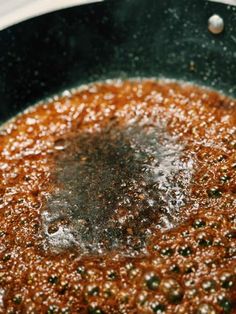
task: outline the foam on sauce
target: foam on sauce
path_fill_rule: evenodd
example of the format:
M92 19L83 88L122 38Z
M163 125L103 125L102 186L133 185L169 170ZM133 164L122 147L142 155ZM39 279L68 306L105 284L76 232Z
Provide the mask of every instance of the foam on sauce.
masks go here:
M186 157L183 152L184 146L178 143L177 137L170 136L163 126L157 126L147 125L143 128L133 125L126 127L120 126L114 121L103 131L92 133L83 133L76 137L65 140L56 141L56 148L60 151L56 165L55 175L59 187L47 198L47 209L43 213L43 223L49 246L54 252L64 248L75 247L82 253L103 253L107 251L120 249L120 254L128 255L139 254L146 245L146 240L157 229L167 229L172 228L182 219L181 209L187 202L189 186L192 174L193 160Z
M80 313L84 314L121 313L180 313L198 314L234 313L235 304L236 246L236 184L236 101L214 91L184 83L146 79L125 81L117 80L91 84L30 108L2 126L0 133L0 313Z

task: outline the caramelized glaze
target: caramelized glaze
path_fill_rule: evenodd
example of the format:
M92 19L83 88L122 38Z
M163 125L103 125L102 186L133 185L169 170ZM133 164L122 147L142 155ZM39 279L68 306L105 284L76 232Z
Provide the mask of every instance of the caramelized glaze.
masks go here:
M0 310L4 313L87 313L91 314L112 313L191 313L196 314L235 313L236 237L236 187L235 183L236 161L236 101L213 91L188 84L166 81L145 80L117 81L92 84L30 108L2 126L0 138Z

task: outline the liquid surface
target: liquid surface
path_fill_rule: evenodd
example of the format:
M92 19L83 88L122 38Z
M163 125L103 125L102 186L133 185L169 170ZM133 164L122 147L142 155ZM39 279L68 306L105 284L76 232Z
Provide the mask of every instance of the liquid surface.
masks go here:
M112 121L111 125L100 131L91 133L84 133L73 139L70 138L59 143L64 147L57 159L55 175L58 183L58 189L49 196L47 204L48 208L43 214L43 220L48 240L49 247L55 251L74 246L81 254L90 253L100 254L119 249L121 255L135 256L145 249L146 241L155 230L171 228L179 221L181 208L187 201L188 190L192 171L192 161L183 158L183 147L177 143L177 139L165 133L163 127L146 125L144 130L140 127L133 126L123 127Z
M7 313L122 313L235 313L236 237L236 188L235 184L236 160L236 102L218 93L194 86L165 81L141 80L123 82L119 80L87 85L73 93L67 92L48 103L32 107L2 127L0 137L0 209L0 312Z

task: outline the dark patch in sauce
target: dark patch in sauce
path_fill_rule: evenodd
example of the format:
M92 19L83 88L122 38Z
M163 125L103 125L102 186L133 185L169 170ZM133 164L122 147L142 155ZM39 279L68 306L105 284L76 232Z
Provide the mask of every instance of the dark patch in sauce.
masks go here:
M74 138L69 138L58 146L59 152L56 164L55 178L58 184L57 191L48 197L47 209L44 213L43 219L46 230L52 226L59 225L55 232L47 232L50 247L55 251L65 248L76 248L82 253L102 253L113 250L119 250L121 255L137 255L146 245L146 240L157 229L164 229L173 228L181 218L180 211L182 206L186 204L189 185L192 173L192 162L185 157L185 161L181 160L183 147L161 127L146 126L142 128L134 126L127 127L117 126L113 122L103 130L93 133L83 133ZM61 221L65 221L65 225L61 225Z

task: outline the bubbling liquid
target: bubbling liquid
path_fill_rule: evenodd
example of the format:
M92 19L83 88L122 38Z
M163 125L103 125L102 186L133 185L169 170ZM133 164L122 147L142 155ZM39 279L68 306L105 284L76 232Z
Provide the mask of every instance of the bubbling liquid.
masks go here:
M236 213L236 100L204 88L173 81L157 81L153 79L123 81L115 80L91 84L31 107L1 127L0 134L0 313L22 313L141 314L164 313L213 314L234 313L235 306L236 262L236 234L235 229Z
M76 247L83 253L104 253L104 251L119 249L122 253L131 255L138 254L145 248L146 241L156 229L166 229L173 228L181 219L181 208L186 204L188 197L188 191L191 178L193 161L184 157L184 146L178 143L177 138L171 136L165 131L164 127L148 125L143 128L134 126L126 127L117 126L114 122L99 132L91 133L83 133L76 137L65 140L60 144L67 148L61 150L56 163L55 176L58 186L55 192L48 197L47 204L48 209L43 212L43 221L48 241L49 247L55 251L65 248Z

